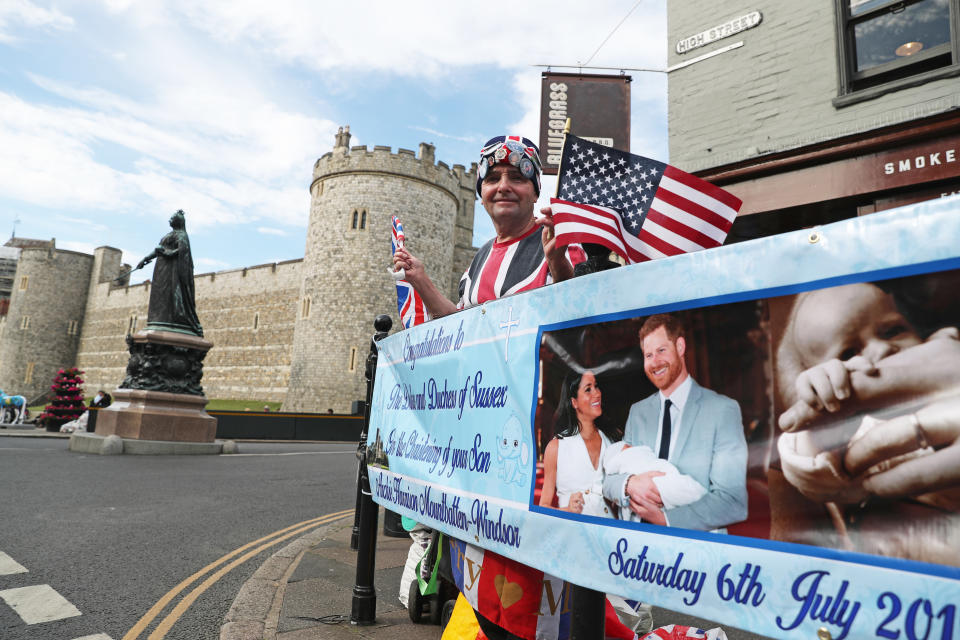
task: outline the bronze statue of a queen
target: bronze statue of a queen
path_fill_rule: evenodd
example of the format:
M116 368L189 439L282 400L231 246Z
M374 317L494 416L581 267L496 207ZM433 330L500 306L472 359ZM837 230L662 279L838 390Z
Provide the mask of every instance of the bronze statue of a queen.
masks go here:
M147 324L147 330L160 330L184 333L202 337L203 331L196 310L194 284L194 271L189 239L185 227L185 216L183 210L179 210L168 220L172 230L163 237L158 246L137 265L138 270L156 258L150 293Z

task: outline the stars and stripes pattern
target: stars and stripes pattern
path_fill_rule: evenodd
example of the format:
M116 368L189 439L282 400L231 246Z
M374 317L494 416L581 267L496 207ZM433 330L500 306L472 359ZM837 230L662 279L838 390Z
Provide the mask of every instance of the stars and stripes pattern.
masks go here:
M422 299L412 286L405 280L400 279L396 283L399 316L404 328L409 328L423 323L431 319ZM397 216L392 216L391 255L395 253L397 249L404 246L404 233L402 224Z
M720 246L725 240L742 202L733 195L701 179L661 162L600 145L568 134L558 175L558 198L551 200L557 239L561 246L575 242L601 244L616 252L629 262L633 263Z

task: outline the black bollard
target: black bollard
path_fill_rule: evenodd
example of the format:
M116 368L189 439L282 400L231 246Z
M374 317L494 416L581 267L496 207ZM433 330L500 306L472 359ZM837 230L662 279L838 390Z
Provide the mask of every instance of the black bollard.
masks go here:
M367 467L367 454L366 441L370 419L370 412L378 355L376 343L387 335L392 325L392 319L387 315L378 315L374 323L376 333L371 342L370 352L366 365L367 392L364 416L364 423L358 455L360 459L358 477L358 531L356 577L353 590L352 607L350 622L357 625L374 625L376 616L376 596L374 580L378 511L378 507L372 498Z
M571 617L570 640L603 640L605 632L605 594L600 592L576 585L571 585Z
M356 493L355 514L350 543L350 550L357 551L359 547L359 535L360 527L359 523L360 517L362 491L361 493L362 475L365 464L367 430L365 421L361 434L356 455L358 463L356 486Z

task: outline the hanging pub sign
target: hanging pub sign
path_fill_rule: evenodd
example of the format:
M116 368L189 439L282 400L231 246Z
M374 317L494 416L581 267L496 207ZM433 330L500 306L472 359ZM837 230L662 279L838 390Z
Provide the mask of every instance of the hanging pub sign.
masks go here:
M556 174L559 166L563 143L563 132L566 120L572 119L577 135L603 145L630 151L630 84L633 77L625 75L567 74L544 72L542 76L540 132L540 152L544 174Z
M960 639L960 303L960 197L950 197L802 231L608 270L497 300L399 332L380 342L367 451L374 501L473 546L452 556L468 597L472 583L485 581L480 555L490 550L572 583L784 640L809 640L825 627L834 639L913 638Z

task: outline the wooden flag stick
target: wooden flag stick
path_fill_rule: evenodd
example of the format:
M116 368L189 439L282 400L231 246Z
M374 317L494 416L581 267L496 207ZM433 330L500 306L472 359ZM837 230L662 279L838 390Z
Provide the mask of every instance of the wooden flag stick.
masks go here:
M558 177L555 190L555 197L559 197L559 178L562 172L563 164L563 159L567 142L567 135L571 132L572 126L572 119L568 117L565 122L565 125L563 131L563 142L561 150L561 162L558 168L557 177Z

